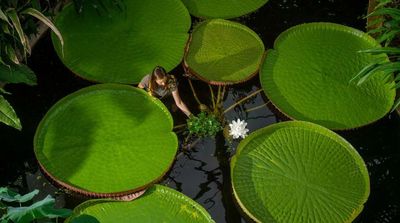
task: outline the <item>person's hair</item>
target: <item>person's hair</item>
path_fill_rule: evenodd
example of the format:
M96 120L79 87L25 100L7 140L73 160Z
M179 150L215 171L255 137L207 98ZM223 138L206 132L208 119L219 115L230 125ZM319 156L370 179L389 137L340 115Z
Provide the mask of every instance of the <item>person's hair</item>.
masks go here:
M156 80L163 79L166 77L168 78L168 75L164 68L160 66L156 66L153 70L150 79L149 89L151 93L153 93L155 89L156 89L158 85L156 81Z

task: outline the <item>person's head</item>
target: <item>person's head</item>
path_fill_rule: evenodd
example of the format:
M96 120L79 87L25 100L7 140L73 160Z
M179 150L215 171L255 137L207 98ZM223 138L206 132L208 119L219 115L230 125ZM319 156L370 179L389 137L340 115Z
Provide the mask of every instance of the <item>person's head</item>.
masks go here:
M160 86L165 87L168 79L168 76L164 68L160 66L157 66L153 69L152 74L152 78L155 82L156 84Z
M165 88L166 87L169 76L168 75L164 68L160 66L156 66L153 70L151 75L150 82L150 91L152 92L159 86L163 88Z

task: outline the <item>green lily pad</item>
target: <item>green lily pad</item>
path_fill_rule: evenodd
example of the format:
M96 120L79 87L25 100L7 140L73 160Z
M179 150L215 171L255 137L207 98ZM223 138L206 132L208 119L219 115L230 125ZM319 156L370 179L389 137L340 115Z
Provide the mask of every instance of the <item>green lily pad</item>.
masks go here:
M43 170L56 182L74 191L95 196L118 196L133 193L160 179L168 170L174 159L178 144L176 135L172 132L173 124L172 118L166 107L158 100L147 94L144 90L128 86L113 84L103 84L84 88L63 98L52 107L45 116L37 129L34 141L34 150L37 158Z
M378 74L361 85L357 85L358 80L350 81L362 68L378 59L388 60L386 55L373 55L357 52L361 50L379 47L379 45L373 38L358 30L338 24L328 23L310 23L296 26L282 33L275 42L274 49L267 52L266 59L260 71L260 80L264 91L273 104L284 114L293 119L313 122L332 129L351 129L369 124L381 118L390 111L394 101L395 93L392 83L385 83L383 75Z
M129 202L122 202L107 200L90 200L83 203L74 209L74 214L65 223L73 223L75 219L84 216L88 219L91 217L94 221L93 222L111 223L116 222L122 223L143 222L153 222L194 223L210 223L214 222L206 210L200 205L180 192L174 190L164 186L156 185L147 191L144 195L139 198Z
M256 33L247 27L238 23L220 19L206 21L199 25L193 30L192 37L185 60L191 73L203 80L212 84L232 84L245 81L257 74L260 66L265 49L262 41Z
M76 74L86 79L104 83L108 82L117 83L137 83L157 65L163 66L168 71L179 65L183 57L184 48L188 38L188 33L191 23L190 15L180 0L154 0L150 1L130 0L124 2L124 10L117 10L115 6L110 6L108 11L100 13L93 7L87 7L82 15L78 15L72 4L65 7L56 17L55 24L59 29L64 39L64 48L62 49L57 38L53 35L53 44L59 56L65 65Z
M237 152L231 162L232 184L235 196L244 212L257 222L314 222L335 223L352 222L361 211L369 195L369 177L364 161L354 148L345 140L335 133L321 126L312 123L300 121L291 121L278 123L256 131L251 134L239 144Z
M269 0L200 0L202 1L196 0L181 0L186 6L191 14L197 17L204 18L225 18L225 19L238 17L247 14L256 10L263 6Z

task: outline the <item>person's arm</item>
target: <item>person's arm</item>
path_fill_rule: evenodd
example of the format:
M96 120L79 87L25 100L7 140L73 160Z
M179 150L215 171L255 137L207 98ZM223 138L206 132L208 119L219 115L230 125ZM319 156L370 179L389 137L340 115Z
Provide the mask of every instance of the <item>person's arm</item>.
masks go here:
M172 94L175 102L178 108L189 117L191 114L191 113L184 102L182 101L178 91L178 89L177 89L173 91L172 90Z
M139 83L138 86L139 88L143 89L145 86L141 83Z

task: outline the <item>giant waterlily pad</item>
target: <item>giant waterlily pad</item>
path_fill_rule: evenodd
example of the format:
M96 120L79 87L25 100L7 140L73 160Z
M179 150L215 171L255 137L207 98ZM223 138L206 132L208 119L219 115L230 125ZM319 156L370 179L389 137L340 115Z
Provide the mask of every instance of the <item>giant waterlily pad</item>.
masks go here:
M149 74L156 65L161 65L167 70L171 70L181 62L191 22L189 14L187 10L180 0L154 0L150 1L134 0L124 1L125 8L121 10L114 6L106 6L110 10L105 11L91 7L86 7L82 15L78 15L72 4L66 6L56 18L55 23L61 32L65 42L63 51L57 38L53 35L53 43L59 56L65 65L75 73L83 78L99 82L128 83L138 83L144 75ZM108 1L110 5L112 1Z
M309 121L320 124L331 129L348 129L363 126L379 119L389 112L393 104L395 95L392 83L388 84L384 82L385 78L378 74L363 84L357 85L358 80L349 82L361 69L379 58L387 59L387 55L371 55L357 52L361 50L379 47L378 43L368 35L358 30L341 25L329 23L311 23L295 26L282 33L275 42L274 49L267 52L266 59L260 73L261 84L265 92L274 105L283 113L293 119Z
M119 222L119 223L150 222L197 223L209 223L214 222L203 207L183 194L179 192L164 186L156 185L151 188L142 197L130 202L119 202L107 200L90 200L80 205L74 209L74 214L65 222L76 223L78 218L93 219L92 222L110 223ZM85 223L89 221L81 221Z
M156 181L165 174L173 162L177 149L177 136L172 132L173 124L171 116L166 107L158 100L148 95L145 91L128 86L113 84L104 84L84 88L64 98L58 102L50 109L41 122L36 132L34 143L35 154L43 170L54 180L63 186L75 191L91 195L106 196L125 195L143 189L152 182Z
M191 14L197 17L206 18L232 18L241 16L249 13L256 10L264 5L268 0L200 0L202 1L196 0L181 0L186 6L189 10Z
M321 126L307 122L297 121L290 121L272 125L256 131L240 142L237 152L231 162L231 171L234 194L243 210L252 218L258 222L314 222L335 223L352 222L361 211L369 195L369 176L364 162L355 149L345 140L335 133Z
M250 78L257 73L264 53L264 45L262 41L254 31L243 25L238 23L220 19L215 19L204 22L196 27L192 33L192 37L185 60L191 73L203 80L212 84L232 84L242 82Z

